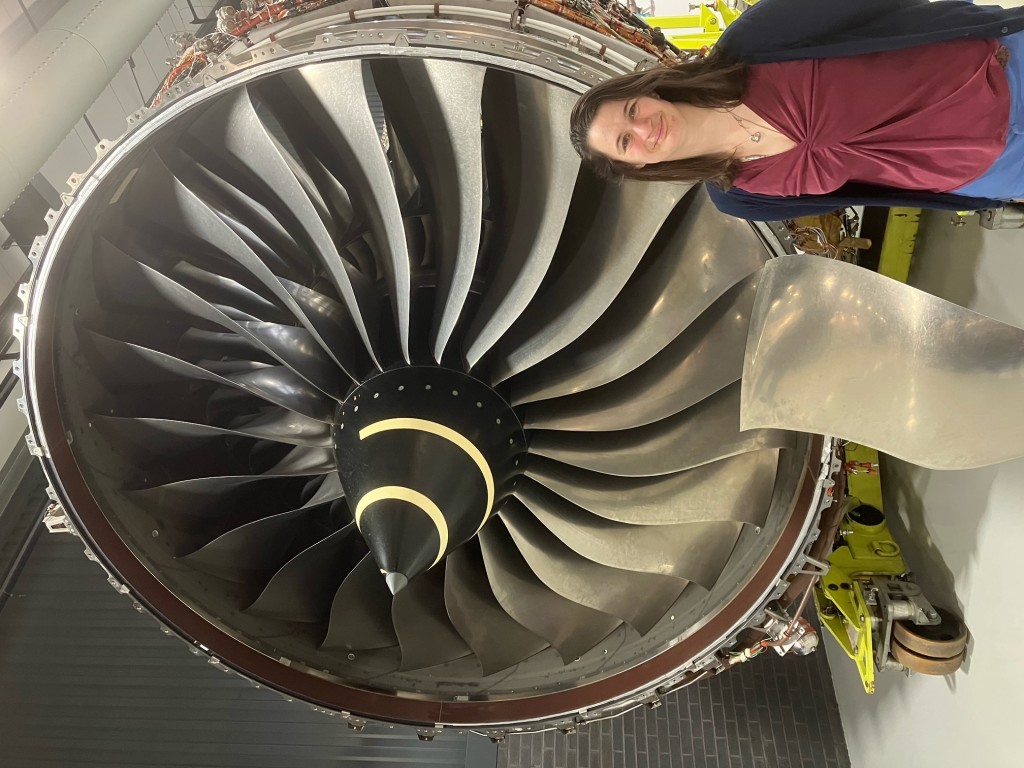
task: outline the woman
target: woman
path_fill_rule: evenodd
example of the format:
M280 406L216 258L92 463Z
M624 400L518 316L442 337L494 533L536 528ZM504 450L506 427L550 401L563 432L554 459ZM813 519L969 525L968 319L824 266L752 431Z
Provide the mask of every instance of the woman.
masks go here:
M572 140L579 153L604 175L653 180L707 181L711 197L722 211L749 219L784 219L858 204L967 209L995 207L1024 196L1024 33L1024 11L946 0L763 0L735 21L706 60L619 77L596 87L582 97L572 112Z

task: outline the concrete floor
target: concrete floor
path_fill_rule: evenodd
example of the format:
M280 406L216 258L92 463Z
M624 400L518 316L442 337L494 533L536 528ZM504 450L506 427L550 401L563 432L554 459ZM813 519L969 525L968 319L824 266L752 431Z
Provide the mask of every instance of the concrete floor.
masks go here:
M972 633L963 669L948 677L905 676L891 672L880 675L875 696L865 695L854 667L830 637L826 643L853 768L895 766L938 768L972 766L1007 768L1024 765L1019 739L1024 699L1024 605L1016 591L1016 572L1024 562L1020 548L1024 542L1024 459L974 471L933 472L891 458L882 465L886 510L893 532L926 595L936 604L948 606L963 616ZM1024 230L987 231L970 222L966 227L953 228L949 213L933 212L925 215L910 282L918 288L1007 323L1024 328Z

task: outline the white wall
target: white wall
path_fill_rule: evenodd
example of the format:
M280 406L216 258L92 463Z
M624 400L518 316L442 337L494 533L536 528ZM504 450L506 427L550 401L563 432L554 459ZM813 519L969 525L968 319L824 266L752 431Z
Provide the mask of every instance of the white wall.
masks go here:
M1020 598L1020 569L1024 561L1024 459L974 471L943 472L926 470L890 459L882 465L886 510L894 533L918 582L932 601L962 613L972 634L963 668L952 677L905 676L891 672L880 675L875 696L865 695L854 667L829 636L825 641L854 768L964 768L1014 768L1024 764L1024 752L1017 745L1024 700L1024 602ZM1024 230L987 231L973 223L958 229L950 225L950 213L927 213L910 280L924 290L1016 326L1024 326Z
M99 140L116 138L125 131L127 116L142 107L144 99L148 100L169 70L166 60L175 54L176 48L167 41L167 36L176 31L194 31L197 27L189 23L191 16L186 0L176 0L167 12L100 96L86 114L73 131L42 167L42 173L59 192L66 190L66 180L72 173L86 168L95 157L94 149ZM214 0L192 0L197 12L201 17L206 16L215 4Z

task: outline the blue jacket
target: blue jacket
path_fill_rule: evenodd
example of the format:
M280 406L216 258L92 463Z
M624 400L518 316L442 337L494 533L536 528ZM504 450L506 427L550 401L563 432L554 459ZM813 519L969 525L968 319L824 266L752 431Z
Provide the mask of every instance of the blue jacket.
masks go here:
M997 6L978 6L962 0L764 0L746 11L726 29L717 45L733 58L753 64L804 59L817 59L901 49L921 44L968 38L996 38L1024 30L1024 8L1005 9ZM722 212L750 220L776 220L816 214L852 205L899 206L961 210L1001 207L1004 201L947 194L916 192L865 184L848 184L827 195L773 196L751 193L735 188L726 191L708 184L709 195Z

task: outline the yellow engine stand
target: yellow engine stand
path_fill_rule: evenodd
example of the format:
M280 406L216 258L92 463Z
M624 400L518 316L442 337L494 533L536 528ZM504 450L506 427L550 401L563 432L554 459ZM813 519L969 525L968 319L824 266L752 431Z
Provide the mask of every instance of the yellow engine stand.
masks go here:
M658 16L644 17L649 26L660 28L670 43L683 50L699 50L705 46L710 47L717 43L724 29L741 14L743 8L735 9L730 8L721 3L716 3L714 9L705 4L701 4L694 13L672 16ZM745 0L745 5L750 6L755 4L758 0Z
M873 510L882 511L881 486L877 472L878 454L874 449L847 445L848 488L851 494L845 501L846 507L840 526L839 544L828 558L829 568L813 589L817 611L822 623L856 665L866 692L873 693L875 689L875 651L872 630L873 611L866 602L863 580L878 577L899 578L908 571L899 548L880 513L875 520ZM873 508L871 514L859 513L867 507Z

